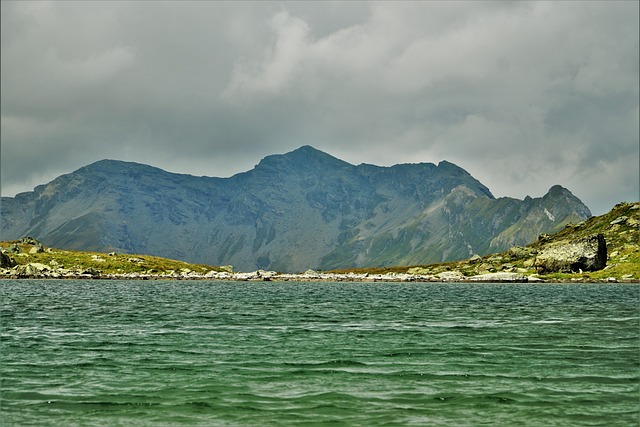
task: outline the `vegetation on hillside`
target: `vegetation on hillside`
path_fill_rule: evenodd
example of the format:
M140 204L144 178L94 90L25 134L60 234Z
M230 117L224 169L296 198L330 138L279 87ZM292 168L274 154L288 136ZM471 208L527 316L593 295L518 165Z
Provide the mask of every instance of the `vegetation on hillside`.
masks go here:
M567 224L564 229L553 235L541 235L537 241L525 247L514 247L505 252L459 261L424 265L404 266L385 268L353 269L336 270L332 273L367 273L372 274L403 273L437 274L446 271L458 271L467 276L501 271L508 272L517 272L527 275L536 274L535 263L536 254L549 245L567 242L597 234L603 234L607 245L608 260L606 268L600 271L577 273L555 273L539 277L546 280L587 281L600 281L612 278L627 280L640 280L640 202L636 203L620 203L605 215L592 217L585 221L574 224Z
M60 272L61 277L82 275L86 276L121 275L179 275L191 272L205 274L211 271L222 271L224 268L198 264L191 264L181 261L146 255L140 255L75 251L45 248L33 239L26 238L21 240L0 242L0 247L6 251L12 246L19 248L19 253L6 253L15 261L18 266L26 266L30 264L47 266ZM18 272L22 271L18 267Z
M541 235L536 242L524 247L516 246L504 252L453 262L423 265L359 269L334 270L328 273L340 274L394 275L399 274L434 276L448 271L457 272L466 277L498 272L515 273L531 277L536 275L536 255L547 247L602 233L606 241L608 258L606 267L599 271L537 275L540 279L548 281L640 281L640 203L619 203L607 214L590 218L584 222L566 225L564 229L553 235ZM233 271L231 266L216 267L202 264L191 264L180 261L145 255L87 252L46 248L35 240L27 237L20 240L0 242L4 261L10 260L13 265L0 269L0 277L39 277L60 278L95 277L130 278L143 277L190 278L215 277L211 273Z

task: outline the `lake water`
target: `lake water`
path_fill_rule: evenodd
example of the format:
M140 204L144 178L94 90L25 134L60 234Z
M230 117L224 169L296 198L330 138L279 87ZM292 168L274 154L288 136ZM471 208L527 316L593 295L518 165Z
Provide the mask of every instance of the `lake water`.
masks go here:
M640 421L640 286L624 284L552 284L252 283L144 281L5 281L0 281L1 313L1 370L0 419L3 426L495 426L637 426Z

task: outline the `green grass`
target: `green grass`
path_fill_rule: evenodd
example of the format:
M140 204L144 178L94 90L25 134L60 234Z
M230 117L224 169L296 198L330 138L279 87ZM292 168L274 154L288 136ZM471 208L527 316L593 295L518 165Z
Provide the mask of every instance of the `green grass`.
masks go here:
M221 271L220 267L215 267L202 264L190 264L182 261L172 260L154 256L131 254L120 254L110 255L103 253L65 250L49 249L41 253L29 254L29 251L35 246L27 244L23 244L18 241L11 241L7 242L0 242L0 246L4 249L17 242L23 252L19 254L8 254L14 259L18 265L25 265L31 263L38 263L76 271L94 269L104 274L127 274L136 273L140 274L151 273L157 274L168 273L172 271L177 272L186 269L199 273L204 274L210 271Z

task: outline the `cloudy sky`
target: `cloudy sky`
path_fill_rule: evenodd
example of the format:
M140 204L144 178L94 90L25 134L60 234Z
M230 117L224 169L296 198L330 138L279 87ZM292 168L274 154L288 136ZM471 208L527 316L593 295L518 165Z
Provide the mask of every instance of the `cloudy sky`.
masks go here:
M265 155L287 152L307 144L352 163L392 164L449 161L458 164L488 186L497 197L541 197L554 183L567 187L599 215L620 201L639 200L639 13L637 1L491 2L241 2L61 1L55 2L1 1L1 195L11 196L103 158L142 162L174 172L223 177L251 169Z

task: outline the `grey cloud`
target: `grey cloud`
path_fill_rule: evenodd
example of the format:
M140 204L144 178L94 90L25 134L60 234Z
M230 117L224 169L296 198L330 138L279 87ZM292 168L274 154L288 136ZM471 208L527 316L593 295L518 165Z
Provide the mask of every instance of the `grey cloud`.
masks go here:
M2 2L2 193L7 196L101 158L117 158L148 163L171 171L223 177L251 168L263 156L310 144L353 163L437 162L444 159L460 164L497 194L518 197L541 195L556 182L569 188L598 214L621 200L638 199L638 2L208 2Z

